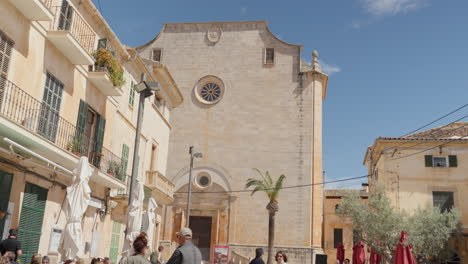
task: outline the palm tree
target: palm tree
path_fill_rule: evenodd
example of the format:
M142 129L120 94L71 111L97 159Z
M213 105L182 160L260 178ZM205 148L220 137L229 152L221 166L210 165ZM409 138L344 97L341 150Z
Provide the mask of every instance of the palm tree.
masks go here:
M247 189L251 187L254 187L251 193L251 195L255 194L258 191L262 191L266 193L268 197L269 201L266 207L269 213L268 238L268 253L267 264L272 264L273 255L273 251L275 231L275 216L279 209L278 200L279 193L282 188L286 175L281 175L274 183L271 176L267 170L264 175L257 168L253 169L263 178L261 180L253 178L250 178L247 180L245 188Z

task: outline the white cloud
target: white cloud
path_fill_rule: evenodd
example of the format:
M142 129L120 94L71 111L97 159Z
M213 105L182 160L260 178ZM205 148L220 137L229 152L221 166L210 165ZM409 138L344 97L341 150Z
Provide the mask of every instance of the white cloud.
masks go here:
M420 8L424 6L424 0L360 0L362 4L366 11L375 16L382 16L395 15L401 13L406 13L413 10Z
M246 15L247 13L247 7L242 7L241 10L241 15Z
M335 65L327 64L322 60L318 63L320 63L321 68L323 72L329 75L331 75L335 73L341 72L341 68Z

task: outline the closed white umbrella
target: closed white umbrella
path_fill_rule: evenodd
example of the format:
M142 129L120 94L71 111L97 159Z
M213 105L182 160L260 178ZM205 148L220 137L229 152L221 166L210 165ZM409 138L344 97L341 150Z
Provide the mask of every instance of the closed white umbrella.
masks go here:
M150 198L148 202L148 208L143 217L141 231L147 233L148 237L148 245L151 250L152 250L152 245L154 234L154 229L156 220L155 213L156 210L158 206L156 202L153 198Z
M133 249L132 245L134 240L140 233L142 220L143 208L144 193L143 186L139 181L136 181L136 185L134 187L132 195L132 200L127 209L127 228L123 250L123 255L129 256L133 254Z
M84 253L83 240L82 236L81 221L91 199L90 195L91 191L88 182L91 175L91 170L87 157L81 157L77 167L73 172L73 182L71 186L67 187L66 203L64 211L67 221L63 236L63 247L66 259L73 259L77 257L83 257Z

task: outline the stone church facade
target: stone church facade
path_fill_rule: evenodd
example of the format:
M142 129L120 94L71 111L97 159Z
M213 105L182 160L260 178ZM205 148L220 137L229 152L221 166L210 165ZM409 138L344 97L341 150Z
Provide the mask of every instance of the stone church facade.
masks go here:
M175 185L175 202L164 211L161 235L163 245L174 245L174 233L186 223L185 212L188 186L190 157L188 151L190 146L194 146L194 151L202 153L203 157L194 159L193 180L193 191L190 216L190 225L194 231L194 240L201 249L205 260L213 259L215 245L229 245L231 256L252 257L255 247L267 245L268 229L267 196L261 192L251 196L249 192L244 192L246 179L260 176L252 169L267 170L276 178L282 174L287 175L285 186L306 185L302 187L281 190L279 202L280 209L276 218L276 233L275 246L287 253L292 263L313 263L314 255L322 253L322 186L318 183L322 183L322 102L325 98L328 76L320 71L316 52L310 65L303 62L300 56L302 46L287 43L277 38L269 31L266 20L245 22L177 23L166 24L153 40L135 49L144 59L166 65L183 94L184 102L171 112L171 129L167 176Z

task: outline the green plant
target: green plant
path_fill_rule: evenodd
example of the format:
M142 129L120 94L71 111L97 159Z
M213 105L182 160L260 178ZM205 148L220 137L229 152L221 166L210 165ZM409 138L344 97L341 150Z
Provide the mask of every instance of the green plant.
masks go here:
M125 173L123 169L122 163L114 160L111 160L110 162L109 160L107 172L108 173L123 181L124 179Z
M74 136L69 144L67 148L68 150L74 153L81 153L83 148L82 137L80 136Z
M96 52L92 53L96 60L95 65L98 67L105 67L107 70L109 74L111 80L114 86L121 86L125 84L125 80L123 77L123 70L122 66L115 56L108 50L104 48L100 48Z
M255 187L254 188L251 193L251 195L255 194L258 191L262 191L268 196L269 202L266 207L269 213L268 238L268 255L267 264L271 264L273 260L273 253L275 230L275 214L279 211L278 198L280 190L282 189L283 183L286 177L285 175L280 175L278 179L274 182L271 176L267 170L264 176L258 169L254 169L261 177L262 179L249 178L246 183L245 188Z

